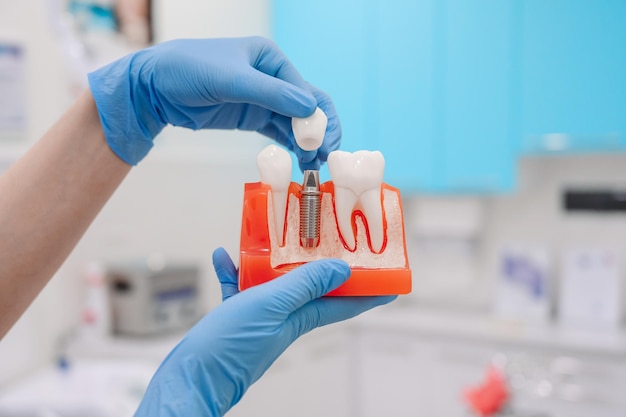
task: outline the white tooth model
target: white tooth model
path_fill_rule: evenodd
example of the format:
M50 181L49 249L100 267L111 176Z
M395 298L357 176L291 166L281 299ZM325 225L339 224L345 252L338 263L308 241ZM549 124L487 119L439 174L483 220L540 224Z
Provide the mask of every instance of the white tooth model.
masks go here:
M368 151L363 150L353 153L342 151L335 151L330 153L328 159L328 165L331 177L334 184L335 211L339 230L345 242L352 251L357 247L352 226L353 211L360 208L366 219L370 237L371 249L375 252L380 252L384 242L384 227L381 197L381 185L383 181L385 162L382 153L378 151Z
M292 128L296 141L300 148L306 151L312 151L318 149L322 143L327 125L327 116L318 106L315 111L311 116L304 118L292 118Z
M292 167L292 161L289 153L285 150L275 145L269 145L261 151L257 157L257 164L262 183L269 185L271 187L272 207L274 222L274 231L280 246L283 246L283 240L285 220L289 185L291 181Z

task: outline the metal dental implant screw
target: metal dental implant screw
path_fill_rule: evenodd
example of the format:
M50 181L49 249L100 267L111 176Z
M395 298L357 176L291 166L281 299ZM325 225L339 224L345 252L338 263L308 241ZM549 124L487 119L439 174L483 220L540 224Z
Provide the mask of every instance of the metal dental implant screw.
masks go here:
M320 237L321 200L322 194L320 190L319 171L315 170L305 170L304 173L303 187L301 192L300 203L300 238L301 246L305 248L313 248L318 245Z

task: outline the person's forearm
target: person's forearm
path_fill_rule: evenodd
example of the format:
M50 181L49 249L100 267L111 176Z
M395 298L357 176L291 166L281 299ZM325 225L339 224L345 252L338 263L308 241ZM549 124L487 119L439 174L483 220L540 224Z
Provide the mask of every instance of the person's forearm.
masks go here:
M92 95L87 90L58 122L50 129L32 149L12 166L0 179L0 338L4 336L61 265L84 233L94 218L132 167L118 158L107 145Z

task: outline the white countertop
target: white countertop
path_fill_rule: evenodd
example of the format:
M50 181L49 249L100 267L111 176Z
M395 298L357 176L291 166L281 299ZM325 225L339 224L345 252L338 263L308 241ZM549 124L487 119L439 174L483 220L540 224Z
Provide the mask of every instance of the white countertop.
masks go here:
M484 313L444 311L404 307L395 307L390 305L368 312L353 321L358 329L400 332L407 335L427 335L431 337L454 338L477 342L507 344L519 347L554 350L594 355L626 356L626 329L585 329L568 327L555 322L539 323L529 323L506 321Z
M145 390L156 368L153 362L134 359L121 360L117 359L79 359L71 362L68 368L64 369L51 365L40 370L26 379L0 392L0 415L17 417L40 416L59 416L76 417L80 416L101 417L131 417L137 408Z

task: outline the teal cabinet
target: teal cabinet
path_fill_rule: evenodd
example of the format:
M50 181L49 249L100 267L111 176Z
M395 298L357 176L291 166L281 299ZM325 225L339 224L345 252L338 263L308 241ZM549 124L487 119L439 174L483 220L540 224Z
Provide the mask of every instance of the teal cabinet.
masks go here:
M433 74L435 73L433 63L435 1L368 1L371 25L366 43L371 44L368 66L368 83L366 87L372 94L367 116L374 124L370 139L372 148L382 150L386 160L385 181L404 190L426 190L434 188L437 180L436 149L433 101L434 93ZM358 148L359 144L354 142L353 147Z
M370 53L371 45L366 40L370 35L368 25L371 12L361 0L347 0L339 3L339 7L334 7L333 2L326 0L305 2L285 0L274 0L272 9L273 33L274 38L305 79L325 91L332 97L342 124L342 149L352 151L360 149L372 149L375 124L369 114L374 92L368 87L371 76L365 65L372 59ZM295 164L294 180L299 181L301 176ZM328 180L328 169L322 169L322 180Z
M306 79L325 91L332 97L342 124L342 149L352 151L363 149L382 150L386 160L385 181L396 186L416 188L429 188L434 181L433 162L432 101L432 2L391 1L385 6L382 1L349 0L338 2L326 0L310 2L296 2L288 0L275 0L273 6L273 37Z
M521 92L521 125L522 151L527 153L542 152L552 152L622 150L626 149L626 2L620 0L602 1L580 0L555 0L547 1L532 0L523 2L523 20Z
M492 0L470 1L453 0L439 3L441 10L438 14L435 32L442 40L437 43L435 59L437 75L434 106L440 162L437 185L439 189L455 191L499 191L511 189L514 185L516 156L516 141L514 69L516 58L514 54L518 31L518 14L513 1Z
M501 0L446 1L438 0L392 0L295 2L291 0L275 0L273 4L273 22L274 38L307 80L329 93L336 105L343 127L343 149L353 151L361 149L380 149L386 157L385 181L406 191L437 192L480 192L507 191L513 187L515 175L516 125L512 115L514 100L510 97L516 88L513 82L515 58L510 46L516 39L516 10L513 1Z

